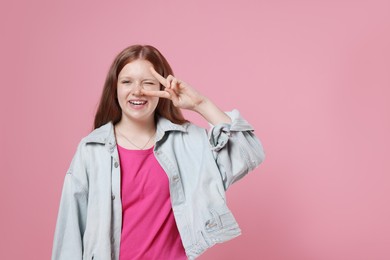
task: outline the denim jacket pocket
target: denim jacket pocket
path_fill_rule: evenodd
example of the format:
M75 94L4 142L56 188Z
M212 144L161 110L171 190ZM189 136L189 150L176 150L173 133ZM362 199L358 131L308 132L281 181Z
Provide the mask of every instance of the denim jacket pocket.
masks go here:
M225 210L211 209L209 210L212 216L212 217L205 221L204 226L204 232L202 232L203 237L210 246L216 243L221 243L229 240L241 234L241 231L233 215L230 210L225 208Z
M210 209L210 211L213 217L205 222L205 229L207 232L211 232L216 230L220 230L225 228L229 228L230 226L237 225L237 223L232 213L229 211L223 213L219 213L215 210L214 209Z

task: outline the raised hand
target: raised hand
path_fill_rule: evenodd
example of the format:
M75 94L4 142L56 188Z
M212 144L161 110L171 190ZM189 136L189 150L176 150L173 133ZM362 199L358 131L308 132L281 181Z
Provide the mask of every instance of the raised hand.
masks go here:
M200 94L193 88L188 84L183 81L176 78L171 75L165 78L161 75L155 71L153 67L150 68L152 74L165 88L164 90L158 91L147 90L143 89L139 90L139 94L147 96L151 96L170 99L176 107L184 109L195 110L197 106L201 104L206 98Z

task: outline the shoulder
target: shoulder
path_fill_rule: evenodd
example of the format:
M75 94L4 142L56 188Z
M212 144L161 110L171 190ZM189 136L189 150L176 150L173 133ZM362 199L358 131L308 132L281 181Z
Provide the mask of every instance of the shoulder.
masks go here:
M189 121L183 124L177 124L173 123L164 117L162 120L160 118L160 124L159 124L164 131L168 132L178 132L184 134L182 135L190 134L188 135L201 134L203 133L207 130Z
M111 121L95 129L86 136L82 138L83 139L79 142L84 144L93 143L100 143L104 144L108 141L114 137L113 123Z
M187 144L191 144L191 146L197 146L195 147L208 145L208 131L204 128L200 126L190 122L189 122L185 124L185 127L186 131L180 133L179 137L182 142Z
M191 139L192 141L199 140L199 138L203 138L207 136L207 133L205 129L194 124L190 122L187 122L183 124L176 124L165 118L160 117L157 122L157 135L156 140L160 140L165 135L169 136L169 140L178 140L185 141Z
M93 157L99 156L106 155L106 152L102 152L115 146L115 137L113 134L113 126L111 121L100 127L93 130L87 135L82 138L78 143L74 157L82 159L78 162L83 162L84 165L89 165L89 162L96 159Z
M115 137L113 133L113 126L112 122L109 122L104 125L100 126L100 127L93 130L87 135L85 136L79 141L75 154L77 156L88 158L87 154L91 153L91 151L97 151L96 149L100 150L105 148L107 143L112 145L110 146L115 146Z
M204 135L207 131L206 129L197 125L193 123L189 122L186 127L187 131L189 135Z

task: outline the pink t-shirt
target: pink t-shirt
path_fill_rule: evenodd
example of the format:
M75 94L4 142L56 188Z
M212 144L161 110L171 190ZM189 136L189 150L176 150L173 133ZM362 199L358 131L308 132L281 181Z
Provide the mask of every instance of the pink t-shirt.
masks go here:
M121 193L123 214L123 218L120 249L120 260L147 259L156 259L173 260L187 259L176 224L173 213L170 198L168 177L156 159L153 152L153 147L146 150L129 150L118 145L118 149L121 169Z

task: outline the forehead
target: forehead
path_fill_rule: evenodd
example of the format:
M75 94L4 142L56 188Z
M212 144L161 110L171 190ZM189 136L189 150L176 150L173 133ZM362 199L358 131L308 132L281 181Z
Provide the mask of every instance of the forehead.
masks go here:
M137 60L131 62L125 65L120 72L118 76L118 78L123 77L150 77L154 78L150 70L150 67L154 67L153 66L149 61L141 59L137 59Z

